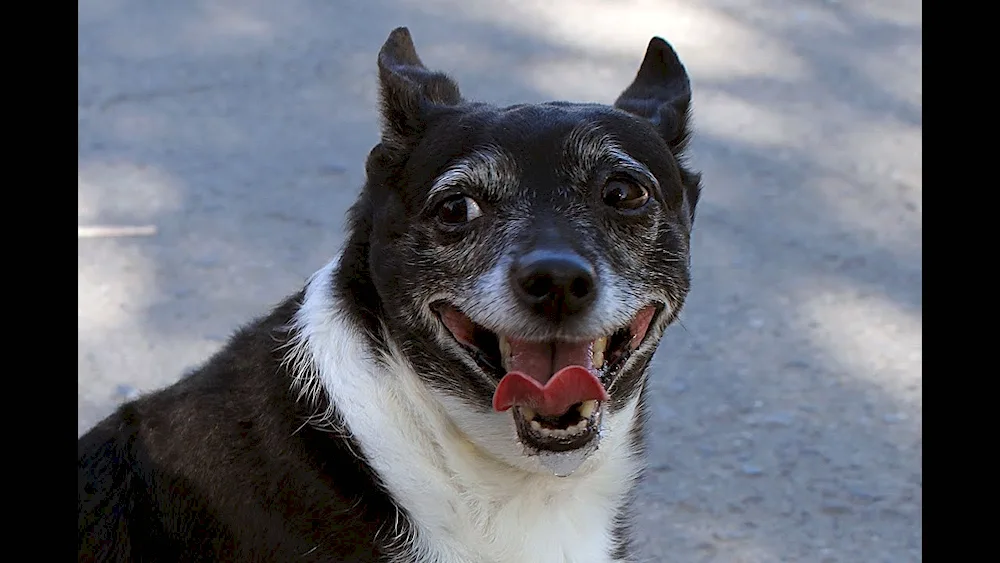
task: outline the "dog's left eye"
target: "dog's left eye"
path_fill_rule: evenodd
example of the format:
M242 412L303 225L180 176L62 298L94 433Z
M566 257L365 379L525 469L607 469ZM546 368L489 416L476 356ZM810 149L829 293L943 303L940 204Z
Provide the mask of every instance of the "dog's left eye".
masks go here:
M612 178L605 186L602 192L602 198L605 204L620 210L635 210L643 206L649 200L649 193L647 189L635 182L626 179L616 178Z
M457 226L467 223L480 216L482 212L478 204L471 197L460 195L450 196L439 205L437 212L438 219L444 224L451 226Z

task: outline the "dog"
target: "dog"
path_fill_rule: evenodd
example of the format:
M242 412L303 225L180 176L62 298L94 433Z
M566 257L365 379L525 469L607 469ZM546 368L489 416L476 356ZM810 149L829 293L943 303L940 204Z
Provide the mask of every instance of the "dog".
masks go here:
M632 561L633 493L642 471L648 364L665 330L677 318L690 288L690 236L702 179L684 163L689 135L690 80L674 49L660 37L652 38L634 80L612 105L559 102L501 107L465 100L452 78L423 66L406 27L392 32L377 57L382 137L366 159L366 182L348 214L347 240L336 258L309 278L303 289L233 334L221 351L171 386L128 402L78 440L79 561L265 561L489 563Z

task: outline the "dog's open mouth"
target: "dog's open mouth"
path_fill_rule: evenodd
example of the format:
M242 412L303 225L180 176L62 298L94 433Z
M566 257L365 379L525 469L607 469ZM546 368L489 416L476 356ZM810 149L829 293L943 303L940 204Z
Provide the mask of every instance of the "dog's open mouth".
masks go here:
M632 352L640 346L659 307L655 305L646 306L626 325L606 336L590 341L562 341L538 342L495 333L477 324L456 308L445 303L434 307L444 325L483 370L499 379L493 399L493 408L498 411L511 410L519 437L523 444L537 450L566 451L578 449L591 442L598 433L604 404L609 398L606 388L625 364Z

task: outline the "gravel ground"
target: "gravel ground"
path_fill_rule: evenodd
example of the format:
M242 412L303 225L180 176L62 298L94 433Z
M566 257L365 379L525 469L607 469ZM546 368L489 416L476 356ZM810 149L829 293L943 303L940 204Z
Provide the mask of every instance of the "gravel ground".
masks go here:
M650 470L641 493L640 545L646 561L871 563L920 561L922 501L922 176L921 5L915 0L750 0L656 1L374 0L363 2L233 0L156 2L95 0L79 5L79 226L142 226L138 232L80 231L78 262L78 432L82 433L127 396L168 384L216 350L234 328L296 289L336 252L342 239L343 214L363 180L363 157L376 141L375 54L391 28L407 24L426 63L456 75L466 96L502 103L564 99L610 102L633 76L650 35L661 34L673 43L692 74L697 135L691 154L706 184L693 242L694 287L681 322L668 333L655 362Z

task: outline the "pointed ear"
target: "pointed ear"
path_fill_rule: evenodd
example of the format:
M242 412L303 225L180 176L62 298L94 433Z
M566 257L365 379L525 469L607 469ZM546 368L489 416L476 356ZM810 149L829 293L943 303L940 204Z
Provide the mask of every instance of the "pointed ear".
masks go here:
M395 146L406 146L422 133L426 125L427 113L435 106L456 105L462 101L457 84L443 73L430 71L424 66L416 52L408 28L400 27L392 31L381 49L378 57L383 141Z
M653 37L649 43L645 56L633 82L619 97L614 104L615 107L649 120L659 132L675 155L683 151L689 135L688 124L688 113L691 97L690 82L686 71L673 48L663 38Z

